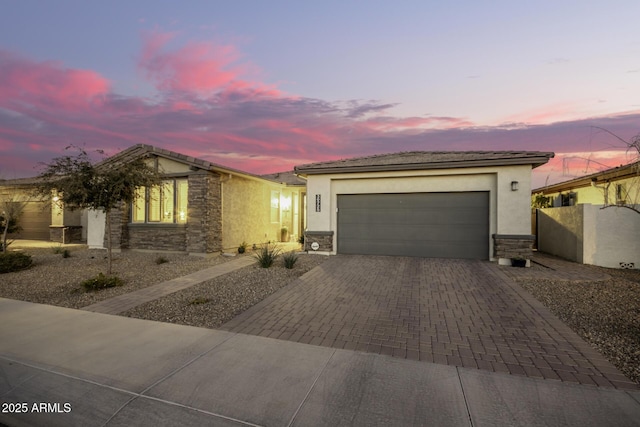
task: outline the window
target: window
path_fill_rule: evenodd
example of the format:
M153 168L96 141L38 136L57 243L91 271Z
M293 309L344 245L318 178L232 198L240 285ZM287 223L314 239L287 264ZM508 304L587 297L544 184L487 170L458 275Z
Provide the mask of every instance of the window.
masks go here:
M277 191L273 191L272 189L271 194L271 209L270 220L272 223L279 222L280 220L280 193Z
M174 223L183 224L187 222L187 209L188 183L186 179L178 179L174 180L166 180L162 181L161 185L148 188L138 188L136 191L136 198L132 205L132 212L131 219L133 223Z
M626 194L626 190L624 184L616 184L616 204L625 204L626 202L625 198Z

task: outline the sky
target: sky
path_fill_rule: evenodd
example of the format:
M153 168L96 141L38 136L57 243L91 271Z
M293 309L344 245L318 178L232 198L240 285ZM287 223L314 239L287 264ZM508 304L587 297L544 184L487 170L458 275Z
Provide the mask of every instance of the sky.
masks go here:
M550 163L534 170L534 188L634 161L640 153L624 144L640 133L640 32L637 25L639 1L410 1L174 1L152 0L97 2L78 1L0 0L0 178L7 179L38 175L42 163L70 153L64 149L71 145L113 154L137 143L154 145L259 175L288 170L299 164L402 151L551 151L557 153Z

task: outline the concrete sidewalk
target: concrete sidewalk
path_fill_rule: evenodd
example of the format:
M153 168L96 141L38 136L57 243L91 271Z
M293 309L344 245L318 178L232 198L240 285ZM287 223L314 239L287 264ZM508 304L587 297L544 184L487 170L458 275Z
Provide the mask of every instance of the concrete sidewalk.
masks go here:
M255 258L251 256L246 256L205 269L132 292L111 298L82 308L82 310L106 314L118 314L133 308L144 303L155 300L162 297L181 290L250 265L256 262Z
M220 331L147 321L4 299L0 299L0 403L0 422L10 426L112 426L291 425L367 425L510 426L521 425L640 426L640 392L574 384L401 359L380 355L316 346ZM22 408L27 413L14 413Z

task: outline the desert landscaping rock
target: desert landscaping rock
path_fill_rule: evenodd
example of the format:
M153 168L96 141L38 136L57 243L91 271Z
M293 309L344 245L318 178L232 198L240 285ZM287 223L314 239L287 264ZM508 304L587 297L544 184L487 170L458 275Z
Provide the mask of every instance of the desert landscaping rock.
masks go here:
M280 256L271 268L262 268L255 264L225 275L139 306L121 314L126 316L158 321L210 328L216 328L283 287L288 285L298 277L317 266L326 261L327 257L312 255L300 255L293 269L286 269Z
M85 292L80 283L101 273L106 273L107 267L106 250L89 250L85 248L71 248L69 258L63 258L61 254L55 254L53 249L31 248L23 251L33 256L33 264L28 270L0 275L0 297L72 308L81 308L103 300L130 292L178 277L234 259L216 255L209 257L189 256L185 254L129 252L113 253L113 273L124 281L124 286L107 289L96 292ZM169 261L161 264L155 262L160 256Z

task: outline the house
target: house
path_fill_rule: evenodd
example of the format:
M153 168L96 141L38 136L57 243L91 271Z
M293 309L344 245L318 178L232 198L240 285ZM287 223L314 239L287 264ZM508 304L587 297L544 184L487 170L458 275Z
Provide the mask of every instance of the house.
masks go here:
M307 180L308 205L305 250L336 254L363 254L482 259L498 260L500 264L509 264L514 257L530 259L533 238L530 227L530 194L532 169L548 162L555 154L540 152L426 152L421 151L389 154L296 166L294 171Z
M539 206L553 206L536 210L535 219L538 250L576 262L611 268L640 268L640 242L637 238L640 233L640 161L574 179L532 190L532 201Z
M304 229L305 184L291 173L274 174L263 177L149 145L138 144L109 158L104 162L124 162L142 157L162 175L162 185L152 188L140 188L138 200L111 212L112 248L121 249L186 252L192 254L206 254L234 249L244 242L251 244L296 240ZM39 225L38 238L64 242L86 240L89 246L95 248L103 247L105 239L105 218L103 212L69 212L54 197L49 206L48 234ZM37 202L43 207L49 203ZM31 222L26 217L24 223Z
M20 178L22 179L4 180L0 180L0 201L10 201L23 203L24 207L21 215L20 224L22 229L19 234L10 235L9 238L17 238L39 240L49 240L50 236L50 227L52 223L51 204L43 201L33 194L33 186L37 181L33 178Z
M533 196L540 195L547 197L553 207L578 205L586 203L604 205L611 205L640 204L640 161L629 164L612 168L599 172L533 190Z

